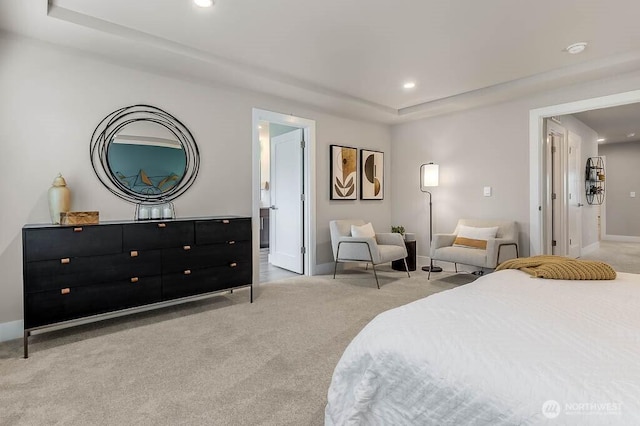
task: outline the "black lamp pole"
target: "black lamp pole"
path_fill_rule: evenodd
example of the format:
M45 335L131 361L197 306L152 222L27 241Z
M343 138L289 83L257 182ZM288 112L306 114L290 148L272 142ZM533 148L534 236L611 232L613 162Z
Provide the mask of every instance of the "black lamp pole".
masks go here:
M432 196L431 192L426 190L422 189L422 183L421 185L421 191L429 195L429 207L430 227L429 232L430 230L430 250L431 248L433 232L432 229L433 228L432 223L432 216L433 218L432 209ZM437 266L433 266L433 261L430 256L430 266L423 266L421 270L428 272L442 272L442 268ZM420 175L421 183L423 178L422 173L422 166L421 169L421 173ZM432 162L427 164L433 164Z

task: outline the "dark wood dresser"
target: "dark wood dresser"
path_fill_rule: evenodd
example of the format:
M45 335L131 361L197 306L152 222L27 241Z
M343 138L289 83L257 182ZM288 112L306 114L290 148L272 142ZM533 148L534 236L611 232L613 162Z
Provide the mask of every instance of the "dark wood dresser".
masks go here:
M24 306L24 357L28 358L28 338L33 330L66 323L72 325L74 320L89 317L98 320L113 312L142 307L161 307L169 301L188 301L200 295L250 286L250 301L253 302L252 270L252 239L251 218L237 217L211 217L155 221L141 221L105 222L98 225L69 226L49 225L28 225L23 228Z

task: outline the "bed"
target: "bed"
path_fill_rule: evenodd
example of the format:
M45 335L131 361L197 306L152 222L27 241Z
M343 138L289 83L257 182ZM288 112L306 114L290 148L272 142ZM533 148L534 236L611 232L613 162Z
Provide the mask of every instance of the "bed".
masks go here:
M346 349L334 372L325 411L325 425L446 425L611 424L640 425L640 275L621 273L612 281L573 281L536 279L518 270L507 270L493 273L459 288L439 293L378 315L354 339Z

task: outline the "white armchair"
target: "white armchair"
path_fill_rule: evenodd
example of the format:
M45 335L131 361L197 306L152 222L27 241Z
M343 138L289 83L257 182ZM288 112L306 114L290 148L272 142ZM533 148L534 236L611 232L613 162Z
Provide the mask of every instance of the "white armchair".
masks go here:
M433 267L433 261L445 261L454 263L456 273L458 263L482 268L495 269L500 262L519 257L518 246L518 233L517 224L513 221L460 219L453 234L434 234L431 245L430 263ZM461 226L481 228L498 227L495 238L487 238L486 249L453 246ZM428 277L430 279L430 270Z
M334 268L334 280L336 273L338 262L364 262L371 263L378 289L380 288L375 266L376 265L397 260L404 259L407 274L410 278L408 267L406 262L407 252L402 235L395 233L376 233L374 237L353 237L351 234L351 225L361 226L366 223L362 220L335 220L330 222L330 227L332 247L335 261Z

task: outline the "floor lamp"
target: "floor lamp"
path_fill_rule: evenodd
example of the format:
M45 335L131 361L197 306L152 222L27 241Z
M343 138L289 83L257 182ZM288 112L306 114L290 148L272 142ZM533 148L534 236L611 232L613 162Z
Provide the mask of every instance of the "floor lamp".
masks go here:
M422 164L420 168L420 187L421 191L429 195L429 212L430 226L429 230L430 234L430 250L431 246L433 233L432 195L431 192L426 189L432 187L437 187L439 183L439 165L429 162L431 163ZM442 272L442 268L437 266L433 266L433 261L430 257L430 265L422 267L422 271L438 272Z

